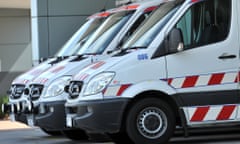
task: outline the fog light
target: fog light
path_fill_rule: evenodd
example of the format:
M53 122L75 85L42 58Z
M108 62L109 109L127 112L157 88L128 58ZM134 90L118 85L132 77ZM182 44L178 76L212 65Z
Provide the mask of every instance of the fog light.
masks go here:
M26 103L24 102L22 102L21 105L21 112L24 112L25 111L25 107Z
M32 104L30 103L27 104L28 110L30 113L32 110Z
M16 103L17 112L20 112L20 104L18 103Z
M44 104L40 104L39 107L39 112L40 114L44 114L46 112L44 106Z
M2 113L5 113L5 104L2 104L2 108L1 106Z
M11 104L11 113L14 113L14 104Z
M54 107L50 107L49 109L52 114L54 111Z
M88 113L92 113L93 111L92 107L89 107L88 105L87 109Z

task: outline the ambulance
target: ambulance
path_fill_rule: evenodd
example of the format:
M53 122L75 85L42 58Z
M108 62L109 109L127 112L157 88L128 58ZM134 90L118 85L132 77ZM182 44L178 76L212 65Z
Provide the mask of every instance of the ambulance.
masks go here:
M38 65L34 67L30 70L22 74L15 79L12 82L10 90L8 91L9 99L9 103L7 104L3 104L2 107L2 111L5 113L9 113L12 121L19 121L25 123L27 123L26 117L27 116L23 115L25 105L27 105L28 97L23 96L24 92L28 92L26 85L30 82L35 78L48 69L58 63L70 57L72 57L73 58L77 56L71 56L74 54L79 50L81 44L85 43L91 34L105 21L107 17L113 13L112 10L107 10L109 11L100 12L93 15L87 18L87 20L79 29L65 44L56 54L54 57L49 58L43 62L42 62ZM44 129L42 129L46 132L50 134L54 134L56 133L48 131Z
M38 126L47 130L62 131L68 138L73 139L81 139L84 134L86 133L81 130L77 130L65 127L65 110L64 105L66 101L68 94L64 91L64 87L69 84L69 80L70 81L73 74L75 74L88 65L95 61L105 59L111 56L111 53L121 45L148 17L152 11L156 9L161 2L161 0L148 0L140 2L125 5L115 9L113 14L107 18L107 19L97 30L82 47L79 52L82 54L71 60L62 61L40 75L28 84L29 93L28 95L31 103L27 107L28 110L27 115L27 122L29 126ZM92 39L96 33L101 33L101 36L95 39L91 45L88 44L88 41Z
M65 105L67 114L66 119L66 123L68 127L73 127L80 128L86 131L104 133L117 136L125 136L121 140L129 140L137 144L163 144L167 143L173 134L176 126L182 127L186 136L191 128L212 128L216 126L238 126L240 123L240 109L239 85L240 75L239 71L240 25L240 0L176 0L174 1L165 1L151 16L148 20L122 47L120 51L110 58L96 62L82 70L73 77L68 88L69 96ZM118 141L120 137L115 137L114 141Z

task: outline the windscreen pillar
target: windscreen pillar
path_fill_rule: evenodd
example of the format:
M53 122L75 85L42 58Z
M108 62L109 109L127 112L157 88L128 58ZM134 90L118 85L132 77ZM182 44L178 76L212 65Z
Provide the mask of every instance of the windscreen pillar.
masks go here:
M94 13L98 12L105 8L107 9L115 7L115 0L31 0L31 16L32 32L31 30L32 36L32 47L33 65L37 64L40 58L44 58L56 55L55 54L64 44L78 29L85 22L86 18Z

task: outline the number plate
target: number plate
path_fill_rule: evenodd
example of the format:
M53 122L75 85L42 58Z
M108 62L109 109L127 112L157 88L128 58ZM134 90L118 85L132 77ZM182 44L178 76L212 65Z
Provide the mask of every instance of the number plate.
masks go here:
M15 116L14 114L10 114L10 120L14 122L16 121Z
M30 127L34 127L34 116L32 115L28 115L27 118L27 122Z
M67 127L72 127L72 117L68 115L67 115L66 119L66 123Z

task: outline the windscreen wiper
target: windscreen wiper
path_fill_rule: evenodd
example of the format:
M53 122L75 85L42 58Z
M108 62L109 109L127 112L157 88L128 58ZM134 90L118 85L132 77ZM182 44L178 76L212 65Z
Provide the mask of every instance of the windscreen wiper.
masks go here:
M76 61L80 61L87 58L86 56L98 55L101 53L85 53L81 54L77 54L72 56L78 56L72 60L71 61L71 62Z
M97 52L93 53L85 53L82 55L99 55L101 53L95 53Z
M144 49L148 47L144 46L133 46L135 47L130 47L121 49L121 51L126 51L136 49Z
M131 47L119 49L121 50L114 55L115 56L120 56L128 53L129 50L133 50L142 49L148 48L145 46L133 46L135 47Z
M70 57L68 56L57 56L52 58L57 58L53 61L49 63L52 65L58 63Z

